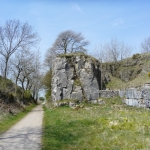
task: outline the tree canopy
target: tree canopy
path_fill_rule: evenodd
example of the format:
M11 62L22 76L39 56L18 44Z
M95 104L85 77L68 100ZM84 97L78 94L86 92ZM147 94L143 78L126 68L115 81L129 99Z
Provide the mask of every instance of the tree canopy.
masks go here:
M66 30L66 31L60 33L54 43L52 47L51 48L52 51L55 51L56 54L60 54L64 53L64 54L68 53L77 52L86 52L86 50L87 49L83 48L89 44L89 42L85 40L85 39L82 35L81 33L75 33L75 32L70 30Z
M22 23L18 20L9 20L4 23L6 24L0 26L0 54L2 57L3 62L1 63L5 64L3 66L4 77L6 78L7 77L8 67L8 63L11 56L14 53L18 50L22 49L22 47L28 47L35 46L39 40L39 37L37 33L33 31L33 28L26 22L27 23Z

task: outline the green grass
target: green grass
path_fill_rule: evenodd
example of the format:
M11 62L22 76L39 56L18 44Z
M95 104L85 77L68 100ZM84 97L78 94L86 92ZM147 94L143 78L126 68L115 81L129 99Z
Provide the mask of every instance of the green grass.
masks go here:
M107 85L106 83L106 88L113 89L123 89L135 87L143 87L145 83L149 83L150 81L150 76L149 78L147 71L146 73L142 73L140 74L134 79L128 82L124 82L119 79L115 77L112 77L111 75L111 80Z
M8 114L4 116L3 115L0 121L0 134L3 133L16 123L20 120L29 112L35 107L35 104L30 104L32 105L27 106L24 110L15 115L9 114Z
M44 108L45 115L43 121L43 131L44 131L42 140L43 144L42 150L86 150L141 150L146 150L150 149L150 112L145 109L130 107L123 105L119 97L111 99L104 99L105 104L101 105L90 105L86 104L85 108L81 108L77 110L72 109L68 107L61 107L50 110L51 109Z
M122 81L121 80L121 79L114 77L110 75L109 76L111 77L111 81L107 83L109 84L106 84L106 88L111 89L124 89L127 83L126 83Z

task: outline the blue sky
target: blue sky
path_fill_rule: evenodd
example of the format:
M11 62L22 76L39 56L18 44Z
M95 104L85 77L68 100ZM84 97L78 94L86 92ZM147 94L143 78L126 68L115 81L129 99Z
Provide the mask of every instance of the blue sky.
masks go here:
M41 40L39 47L43 59L47 49L52 46L59 33L66 30L72 30L76 32L81 32L86 39L91 42L88 47L89 53L92 53L96 46L101 43L108 42L113 38L116 38L121 41L133 47L133 53L137 53L140 52L140 45L142 41L146 38L150 37L150 1L148 0L100 0L37 0L0 0L0 25L4 24L6 20L13 19L18 19L22 22L27 22L40 34Z

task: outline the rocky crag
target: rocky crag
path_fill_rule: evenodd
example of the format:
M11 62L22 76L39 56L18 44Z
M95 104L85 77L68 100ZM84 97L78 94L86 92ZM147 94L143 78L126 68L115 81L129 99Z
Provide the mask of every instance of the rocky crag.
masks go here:
M134 54L132 57L121 60L117 62L107 62L103 63L103 72L107 72L111 74L112 76L122 80L122 81L129 82L136 78L141 72L149 72L150 64L150 54Z
M77 100L82 101L86 100L91 102L98 99L100 95L99 91L101 88L101 77L100 62L94 58L84 54L80 53L75 53L73 54L61 55L55 58L53 62L52 69L52 99L53 101L57 101L67 99ZM103 76L103 84L109 80L108 77Z

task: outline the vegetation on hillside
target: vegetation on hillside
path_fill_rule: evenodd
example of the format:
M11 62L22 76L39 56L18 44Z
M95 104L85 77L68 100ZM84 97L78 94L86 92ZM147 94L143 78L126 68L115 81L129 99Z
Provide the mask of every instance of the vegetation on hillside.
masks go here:
M33 52L32 48L38 44L40 40L39 36L27 22L23 23L19 20L13 19L15 20L8 20L3 24L5 25L0 25L0 60L1 58L0 65L0 75L1 73L0 82L1 80L0 87L0 91L2 94L0 95L0 99L3 99L4 101L11 102L16 99L18 102L22 102L25 104L29 102L33 102L33 100L36 102L38 98L38 94L40 87L40 80L41 76L40 67L40 63L39 59L40 57L39 52Z
M43 84L46 94L45 93L45 98L48 100L50 100L51 96L51 86L52 74L52 70L51 70L47 72L46 73L43 77L41 83Z
M113 63L103 63L103 69L102 69L104 76L106 72L107 73L109 74L110 82L109 81L107 85L106 83L106 88L115 89L123 89L131 87L142 87L144 84L149 82L148 73L150 70L150 54L135 54L130 58L128 58L123 60L116 63L112 62Z
M28 92L27 89L24 93L21 87L20 86L16 86L15 82L14 84L10 79L5 78L1 76L0 77L0 100L1 98L4 102L5 103L12 103L17 101L18 102L24 102L24 104L28 104L26 103L31 102L34 100L29 90Z

